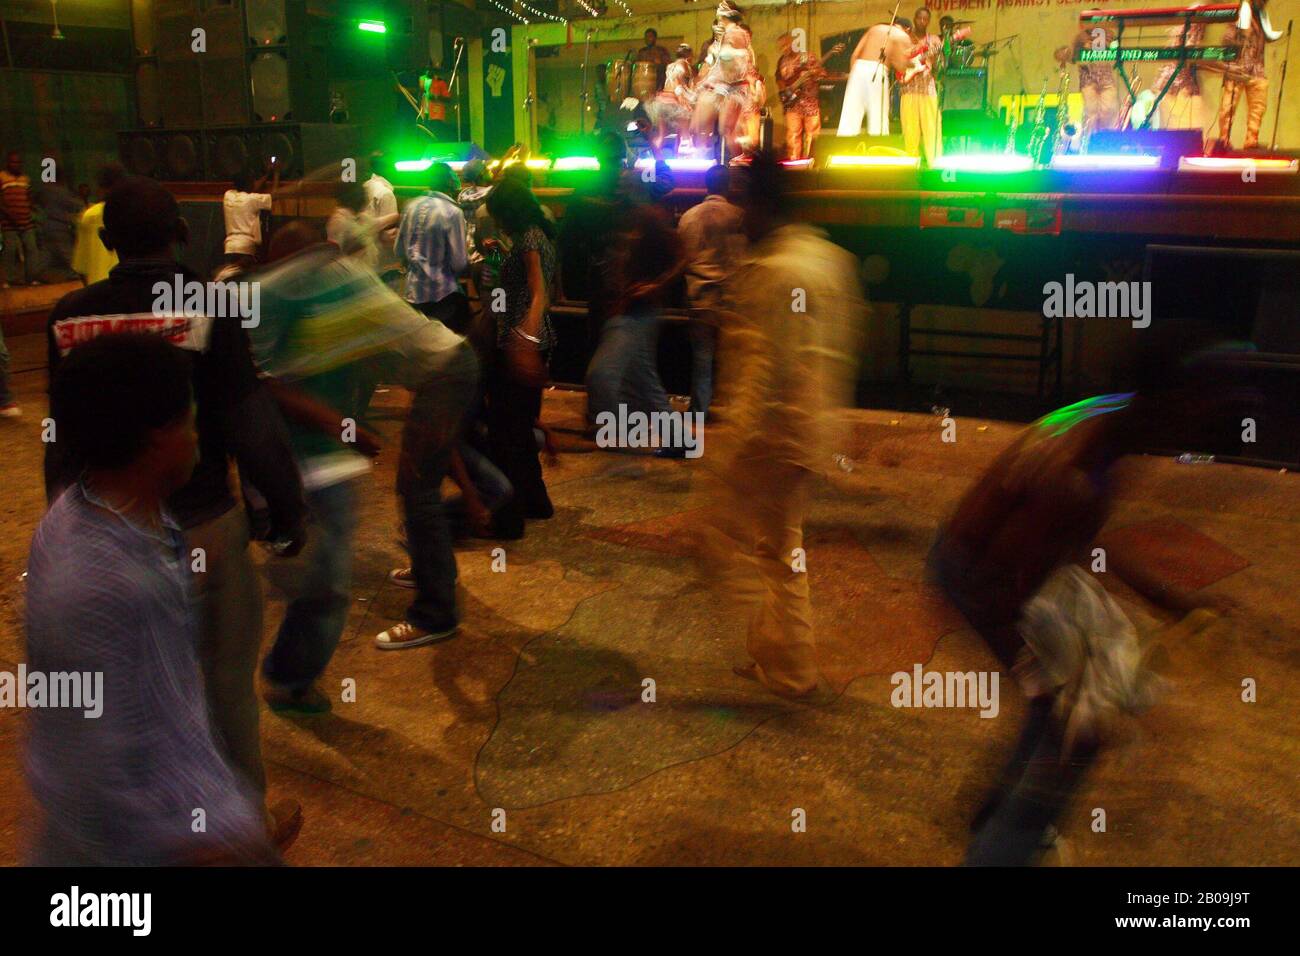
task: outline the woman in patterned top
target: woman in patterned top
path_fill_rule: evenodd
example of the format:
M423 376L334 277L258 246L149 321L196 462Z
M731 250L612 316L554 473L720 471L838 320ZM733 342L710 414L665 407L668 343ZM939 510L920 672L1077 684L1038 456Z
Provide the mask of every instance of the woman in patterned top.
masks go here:
M555 342L547 311L557 264L554 224L548 221L529 188L517 179L503 179L488 196L487 209L510 243L497 286L488 293L486 307L496 320L496 353L487 378L487 418L490 457L516 490L513 500L502 506L496 518L503 534L522 533L524 518L546 519L554 513L543 479L533 427L540 414L542 388L547 378L546 359Z

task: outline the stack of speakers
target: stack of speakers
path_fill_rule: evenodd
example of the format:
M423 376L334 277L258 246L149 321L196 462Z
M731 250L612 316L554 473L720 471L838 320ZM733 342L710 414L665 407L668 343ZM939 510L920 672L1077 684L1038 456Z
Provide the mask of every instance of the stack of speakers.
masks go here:
M308 0L132 0L132 27L135 56L134 82L138 128L118 134L123 164L135 174L176 181L228 180L242 168L259 173L274 155L285 178L298 178L310 169L342 157L348 146L349 128L330 124L324 23L308 11Z

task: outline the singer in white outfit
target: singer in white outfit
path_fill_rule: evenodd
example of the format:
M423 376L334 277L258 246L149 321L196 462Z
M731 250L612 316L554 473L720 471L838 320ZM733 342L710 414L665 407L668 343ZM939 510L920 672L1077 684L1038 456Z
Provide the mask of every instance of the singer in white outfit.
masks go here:
M909 63L907 55L912 44L907 33L900 27L880 22L867 30L852 54L850 71L837 132L839 136L857 136L861 132L864 115L867 121L867 132L871 135L884 135L888 133L889 104L887 83L889 69L905 71Z

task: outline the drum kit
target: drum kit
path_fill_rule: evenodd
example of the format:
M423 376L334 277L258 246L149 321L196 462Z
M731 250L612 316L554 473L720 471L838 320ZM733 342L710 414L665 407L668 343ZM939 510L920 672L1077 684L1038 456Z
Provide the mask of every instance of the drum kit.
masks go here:
M652 99L662 86L662 67L653 62L634 62L625 57L606 61L605 66L606 90L609 103L618 105L630 96L644 103Z
M989 58L999 53L999 40L978 45L969 39L952 40L950 35L945 35L938 71L941 74L948 70L963 70L987 67ZM955 29L972 24L973 20L957 20L952 23Z

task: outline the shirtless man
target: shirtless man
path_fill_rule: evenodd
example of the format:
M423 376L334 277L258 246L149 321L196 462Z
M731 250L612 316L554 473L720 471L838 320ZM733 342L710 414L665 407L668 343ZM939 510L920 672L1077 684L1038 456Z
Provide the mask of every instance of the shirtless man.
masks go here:
M730 0L721 0L716 9L716 17L713 28L715 38L704 63L698 86L699 92L692 123L692 135L697 148L710 146L716 127L731 155L736 156L742 152L742 138L752 125L752 119L763 105L758 99L759 91L750 29L742 22L742 11Z
M904 72L909 68L909 54L913 45L908 33L900 26L881 23L868 28L854 50L837 135L842 136L856 136L861 132L864 114L867 120L867 132L871 135L885 135L889 133L888 123L889 105L887 80L889 69Z

